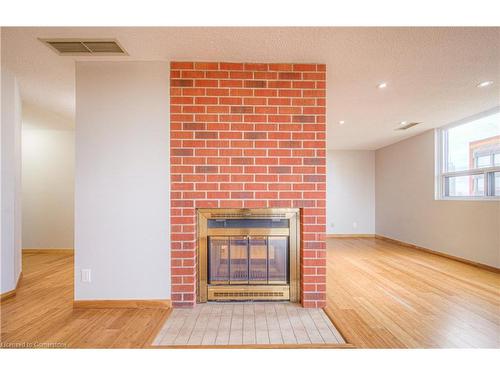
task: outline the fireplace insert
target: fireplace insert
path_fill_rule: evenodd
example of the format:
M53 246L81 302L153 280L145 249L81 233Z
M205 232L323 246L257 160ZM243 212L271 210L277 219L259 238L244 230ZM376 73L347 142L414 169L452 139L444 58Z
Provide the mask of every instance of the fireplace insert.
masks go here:
M198 303L213 300L289 300L299 303L299 261L298 254L299 232L299 209L257 209L253 210L215 209L198 209Z

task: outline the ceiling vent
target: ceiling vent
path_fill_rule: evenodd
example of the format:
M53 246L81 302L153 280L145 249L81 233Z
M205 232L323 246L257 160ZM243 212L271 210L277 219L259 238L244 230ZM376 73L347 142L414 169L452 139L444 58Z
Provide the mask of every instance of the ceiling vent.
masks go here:
M127 55L126 51L119 45L118 41L111 39L39 39L60 55L71 56L100 56L105 55L109 56L120 55Z
M409 122L400 127L394 130L408 130L408 129L420 124L422 123L420 122Z

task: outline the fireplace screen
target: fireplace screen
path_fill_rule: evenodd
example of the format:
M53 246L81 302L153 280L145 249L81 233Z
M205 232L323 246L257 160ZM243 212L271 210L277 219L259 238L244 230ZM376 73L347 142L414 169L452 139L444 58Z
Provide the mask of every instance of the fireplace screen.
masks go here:
M298 240L298 210L293 209L251 210L236 210L200 209L198 226L199 236L198 289L198 302L204 302L208 300L249 300L281 299L298 301L298 279L299 265L297 248Z
M209 254L209 261L208 284L288 284L288 237L284 236L229 236L225 237L215 236L209 238L208 250Z

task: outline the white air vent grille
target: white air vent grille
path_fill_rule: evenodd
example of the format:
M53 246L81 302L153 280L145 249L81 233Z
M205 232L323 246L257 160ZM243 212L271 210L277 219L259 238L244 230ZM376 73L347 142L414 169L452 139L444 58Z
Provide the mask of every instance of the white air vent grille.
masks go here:
M116 40L110 39L95 39L91 40L83 39L39 39L57 53L61 55L71 55L75 56L90 55L88 56L97 55L127 55L126 51L122 48Z
M112 41L97 41L95 42L84 42L83 44L88 48L89 48L92 53L124 53L124 52L121 48L116 42Z
M90 53L90 52L82 43L76 42L48 42L48 44L62 54L83 53Z
M409 123L408 123L396 129L397 130L406 130L420 124L420 122L411 122Z

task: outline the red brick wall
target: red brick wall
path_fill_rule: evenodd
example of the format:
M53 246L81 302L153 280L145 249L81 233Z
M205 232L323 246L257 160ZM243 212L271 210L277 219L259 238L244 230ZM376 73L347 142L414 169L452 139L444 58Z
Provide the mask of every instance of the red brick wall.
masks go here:
M326 139L325 92L326 66L322 64L272 64L197 62L171 62L171 92L170 114L171 125L171 237L172 299L174 306L193 306L196 300L196 208L255 208L290 207L301 208L302 301L305 307L323 307L325 303L325 241Z

